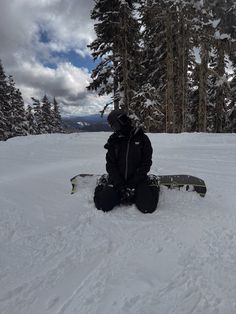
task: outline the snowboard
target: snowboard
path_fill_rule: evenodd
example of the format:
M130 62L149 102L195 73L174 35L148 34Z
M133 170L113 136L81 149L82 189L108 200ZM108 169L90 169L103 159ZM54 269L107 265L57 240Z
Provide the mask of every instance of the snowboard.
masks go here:
M182 174L178 175L157 175L149 174L148 177L151 185L165 186L170 189L184 189L187 191L194 191L202 197L206 196L207 189L204 180L194 176ZM97 178L97 182L102 176L97 174L92 174L82 173L77 175L70 179L72 185L72 189L71 194L75 194L80 188L88 183L93 178ZM102 175L105 177L107 175Z

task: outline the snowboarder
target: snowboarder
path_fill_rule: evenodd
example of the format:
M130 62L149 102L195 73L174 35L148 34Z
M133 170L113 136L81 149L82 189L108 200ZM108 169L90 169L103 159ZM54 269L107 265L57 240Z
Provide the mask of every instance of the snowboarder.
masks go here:
M159 187L156 185L152 185L147 174L151 168L152 162L152 148L151 143L147 135L143 132L142 128L133 128L130 119L123 110L113 110L108 116L108 122L114 132L109 138L104 147L107 151L106 156L106 168L108 176L104 183L104 176L100 181L95 190L94 201L97 209L107 212L111 210L117 205L123 204L128 205L135 204L138 209L144 213L152 213L156 209L159 197Z

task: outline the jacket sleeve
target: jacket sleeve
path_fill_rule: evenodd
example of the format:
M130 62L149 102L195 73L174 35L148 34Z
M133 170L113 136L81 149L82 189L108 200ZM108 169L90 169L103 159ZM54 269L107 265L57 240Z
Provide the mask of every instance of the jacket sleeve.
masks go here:
M147 174L150 170L152 163L152 155L153 151L151 143L149 139L145 134L144 136L144 142L142 150L142 157L140 167L138 168L137 169L133 177L132 176L128 182L128 184L129 186L134 187L147 178Z
M110 148L109 147L106 156L106 170L112 183L119 188L125 185L124 181L121 176L118 169L116 159L115 153L114 149Z

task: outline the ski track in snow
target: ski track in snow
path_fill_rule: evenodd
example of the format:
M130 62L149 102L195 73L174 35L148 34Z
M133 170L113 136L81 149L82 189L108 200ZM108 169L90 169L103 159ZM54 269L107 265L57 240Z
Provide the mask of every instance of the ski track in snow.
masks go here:
M205 179L209 191L204 199L192 192L179 191L162 188L157 211L151 215L143 215L133 206L115 208L111 213L103 213L95 209L93 202L93 192L96 182L92 181L75 195L70 195L70 178L81 172L94 173L103 173L105 169L105 152L103 146L109 134L102 133L60 134L23 137L0 142L0 314L111 314L160 314L231 314L236 313L236 199L235 191L236 181L236 135L232 134L149 134L154 149L152 173L165 174L192 174Z

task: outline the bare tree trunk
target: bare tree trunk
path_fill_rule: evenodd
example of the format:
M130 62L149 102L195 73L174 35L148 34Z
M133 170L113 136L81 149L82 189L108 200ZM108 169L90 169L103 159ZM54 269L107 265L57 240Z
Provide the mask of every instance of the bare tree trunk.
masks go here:
M220 81L217 89L216 106L216 115L215 128L215 132L219 133L222 132L223 126L223 121L222 121L225 102L224 95L224 86L223 81ZM225 58L224 47L222 41L218 43L217 48L217 64L218 62L217 71L219 76L218 80L220 80L223 78L225 71L224 56Z
M167 76L166 97L166 132L168 132L173 133L174 131L175 126L174 113L174 62L173 41L172 24L172 15L171 13L167 13L166 18L166 22L167 44Z
M178 26L177 49L176 73L175 82L176 87L175 90L175 113L176 119L175 132L182 132L186 130L185 121L187 102L187 80L188 60L188 56L189 52L188 48L189 44L189 36L186 27L185 12L179 10Z
M118 92L119 94L118 88L119 82L117 70L118 66L118 62L117 62L114 57L114 60L116 61L113 61L114 65L114 70L113 87L113 96L114 108L115 110L119 109L119 97Z
M201 132L206 132L207 118L207 86L208 70L208 66L209 52L207 48L207 44L203 42L201 46L201 60L199 76L199 98L198 119L198 131Z
M181 130L182 132L186 131L186 113L187 109L188 91L188 71L189 51L189 41L190 43L189 33L187 29L185 28L185 24L183 20L183 34L182 32L183 40L183 46L182 65L182 112L182 117Z
M129 91L128 72L128 62L127 43L127 31L128 33L127 17L124 11L123 22L123 33L124 35L122 49L122 63L123 81L123 94L124 92L123 99L123 109L126 111L124 112L128 112L129 104Z
M119 50L118 51L119 44L117 38L114 40L113 47L113 63L114 67L113 88L113 96L114 108L115 110L119 109L119 75L118 66L119 66L118 62Z

